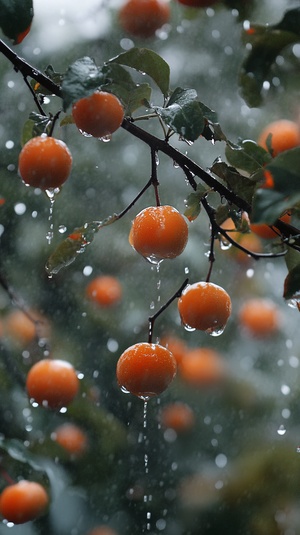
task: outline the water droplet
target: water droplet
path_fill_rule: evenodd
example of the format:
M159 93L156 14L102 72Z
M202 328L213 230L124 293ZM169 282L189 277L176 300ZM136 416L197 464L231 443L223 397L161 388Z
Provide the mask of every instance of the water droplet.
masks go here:
M223 334L223 333L225 329L225 325L224 327L220 327L215 329L213 328L211 328L205 331L206 333L207 334L213 337L217 337Z
M232 246L232 244L228 241L222 238L220 241L220 246L221 250L225 251L230 249Z
M180 167L178 163L175 161L173 161L173 166L176 170L177 169Z
M150 304L150 309L153 310L154 310L155 306L155 304L153 300Z
M159 266L160 264L163 260L164 259L159 258L154 255L150 255L150 256L146 258L149 263L153 265Z
M90 137L88 138L92 137L92 135L87 133L88 132L82 131L84 130L79 129L79 132L85 137Z
M300 310L300 300L298 299L292 299L288 301L288 306L292 308Z
M299 453L300 453L300 446L297 446L296 452Z
M105 143L110 142L112 138L112 136L110 135L106 135L108 136L104 136L99 138L97 138L101 141Z
M131 393L123 386L120 387L120 388L123 393L127 394Z
M286 431L286 429L284 425L282 423L277 430L278 435L282 436L285 435Z
M57 195L60 191L59 187L54 189L52 187L51 189L45 190L45 192L47 196L50 200L50 204L48 220L49 224L49 230L46 235L46 239L49 245L51 244L53 237L54 234L53 229L54 228L53 223L53 215L54 205L56 198Z
M189 271L189 267L185 267L184 272L185 274L189 274L190 270Z
M197 329L195 328L194 328L188 325L183 323L184 329L189 332L193 332Z
M64 225L60 225L58 229L59 233L63 234L64 233L67 231L67 227Z

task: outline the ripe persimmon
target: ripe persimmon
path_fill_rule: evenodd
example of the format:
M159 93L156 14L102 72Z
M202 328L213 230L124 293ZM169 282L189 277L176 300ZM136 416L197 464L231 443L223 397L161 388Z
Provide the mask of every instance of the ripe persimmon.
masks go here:
M26 384L28 395L31 398L37 403L51 409L59 409L70 404L78 392L79 386L79 381L75 369L69 362L58 359L42 359L31 367L27 375Z
M86 450L88 446L88 440L87 435L81 428L74 424L70 422L59 425L51 434L51 438L56 442L69 453L74 457L78 457L82 455Z
M274 302L269 299L259 298L251 298L244 302L244 303L240 308L238 315L240 325L244 327L248 333L254 337L261 338L267 337L273 334L279 330L281 322L281 319L278 307Z
M278 232L274 227L274 229L270 226L266 224L261 223L251 223L250 226L251 231L253 232L262 238L267 239L273 239L277 237L278 237ZM281 221L285 223L290 224L291 220L291 214L288 212L278 219Z
M21 524L35 519L44 513L47 507L49 500L47 492L42 485L36 482L26 480L22 480L17 483L7 486L2 492L0 496L0 510L1 514L8 522L12 522L15 524Z
M161 424L164 428L170 428L178 433L182 433L187 431L191 429L195 424L195 416L194 412L186 403L180 402L173 402L175 403L170 403L162 408L159 415L159 420Z
M90 281L86 288L86 297L91 301L103 307L109 307L119 302L122 296L122 285L116 277L108 275L105 275L96 277Z
M6 317L4 323L4 334L10 339L18 345L24 346L30 343L37 336L36 327L34 321L27 316L22 310L16 309L9 313Z
M271 155L274 157L282 152L296 147L300 145L300 130L298 124L290 120L282 119L271 122L260 133L257 141L258 145L262 146L265 150L269 150L268 143L271 147Z
M98 138L104 138L114 133L121 125L124 118L124 109L119 99L113 94L102 91L95 91L92 95L83 98L74 103L72 107L72 114L74 122L77 127L83 134Z
M185 354L179 366L179 374L182 379L189 384L196 387L203 386L209 386L218 383L223 380L226 374L226 367L223 358L216 350L205 347L190 349Z
M163 392L169 385L176 375L177 366L175 358L169 350L159 344L149 343L137 343L125 350L118 360L116 372L118 383L121 389L137 396L143 399L147 399Z
M156 31L161 28L164 24L168 23L170 19L170 8L169 3L165 0L127 0L119 11L119 17L120 27L132 36L143 38L149 38L154 36Z
M197 329L206 332L215 336L222 333L226 325L231 313L231 299L227 292L221 287L213 283L203 281L192 284L188 284L184 289L178 301L178 308L183 325L189 330Z
M133 221L129 236L129 242L136 251L153 263L157 263L164 259L171 259L180 255L183 251L187 243L188 237L188 226L184 216L179 213L173 206L166 205L160 206L152 206L144 209L137 215Z
M43 135L31 138L23 147L19 155L19 174L26 185L46 190L58 188L67 180L71 172L72 162L72 156L66 144L61 140L42 134Z

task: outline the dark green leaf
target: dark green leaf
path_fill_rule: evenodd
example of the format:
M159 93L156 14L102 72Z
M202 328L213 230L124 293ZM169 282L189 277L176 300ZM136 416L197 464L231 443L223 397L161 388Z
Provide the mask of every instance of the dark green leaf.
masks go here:
M166 108L156 107L155 108L165 123L184 139L191 141L194 141L199 138L203 130L205 122L199 102L195 100L197 97L196 91L192 89L187 89L177 88L173 93Z
M284 290L283 297L287 300L294 299L298 300L300 297L300 253L298 252L299 259L299 263L293 268L290 270L284 282Z
M33 137L38 136L44 133L49 133L51 127L51 123L49 117L45 116L32 112L29 117L29 118L24 124L22 132L21 141L22 146Z
M104 76L99 68L91 58L87 57L82 58L77 60L69 66L63 79L62 85L63 105L65 112L71 104L84 97L91 95L103 82Z
M207 194L207 187L203 186L202 184L198 184L197 187L197 191L190 193L185 201L186 207L184 214L190 222L196 219L200 213L201 209L201 200L203 196Z
M268 79L269 71L276 58L286 46L300 41L300 8L296 8L286 13L281 21L275 25L253 25L244 31L244 40L251 44L251 51L243 63L240 75L240 84L243 97L249 106L259 106L262 101L262 87L265 80Z
M108 64L103 67L102 72L104 76L103 84L102 84L101 89L109 91L118 97L121 101L125 110L125 115L130 115L137 109L143 105L145 105L145 102L150 100L151 94L151 87L147 84L137 84L133 81L131 76L128 71L118 64Z
M292 198L300 194L300 147L298 147L279 154L278 156L270 160L270 162L265 168L270 171L274 180L274 189ZM291 199L291 206L295 205L295 200Z
M119 218L115 214L101 221L86 223L83 227L77 228L62 242L58 246L50 256L46 264L45 269L49 276L55 275L63 268L68 266L75 261L78 256L84 252L86 248L93 240L95 235L102 227L110 225Z
M4 34L16 44L20 44L30 28L33 17L33 0L0 0L0 26Z
M233 192L241 197L245 200L250 204L252 203L254 193L256 186L256 182L249 178L240 174L234 167L229 166L224 162L218 161L213 164L211 171L225 182Z
M261 147L257 145L254 141L250 140L242 140L239 144L235 145L229 142L226 145L225 154L227 159L230 164L237 168L247 172L251 175L255 173L267 164L271 160L271 156Z
M254 223L265 223L271 225L276 221L284 211L290 208L290 201L286 198L284 194L273 190L267 189L258 189L255 195L253 205L252 207L251 220ZM300 191L299 193L299 200L300 198Z
M169 94L170 72L169 65L157 54L153 51L145 48L133 48L126 52L125 52L110 60L110 63L116 63L130 67L144 74L146 74L152 78L166 98Z

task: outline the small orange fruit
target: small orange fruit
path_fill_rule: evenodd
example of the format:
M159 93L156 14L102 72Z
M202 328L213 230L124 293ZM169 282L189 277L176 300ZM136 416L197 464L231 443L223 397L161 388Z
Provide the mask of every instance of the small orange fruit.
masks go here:
M146 208L139 213L133 221L129 237L129 242L136 251L151 262L156 263L164 259L172 259L180 255L183 251L187 243L188 237L188 226L184 216L179 213L174 207L167 205L161 206L154 206Z
M272 156L275 157L280 153L287 150L300 146L300 130L298 124L290 120L283 119L272 122L265 127L260 134L257 143L261 146L268 151L267 140L271 134L270 143L272 151Z
M84 134L97 138L104 138L114 133L121 125L124 118L124 109L121 103L117 97L110 93L102 91L95 91L92 95L83 98L74 103L72 107L72 114L74 122L78 129Z
M112 528L106 525L101 525L95 527L86 534L89 535L118 535L118 533Z
M51 409L59 409L70 404L73 400L77 393L79 388L79 381L74 367L67 361L56 359L43 359L32 366L27 376L26 383L27 391L30 398L34 399L39 405L43 405Z
M121 300L122 294L122 288L121 284L117 278L109 275L105 275L103 276L99 276L90 281L86 288L86 295L88 299L99 305L103 307L109 307L117 303Z
M227 292L221 287L213 283L207 282L198 282L191 285L189 284L185 287L178 301L178 308L182 322L189 331L195 329L207 332L208 334L217 335L222 333L226 325L231 313L231 299Z
M35 519L45 512L49 501L48 495L43 486L36 482L24 480L22 480L5 488L2 492L0 498L0 511L2 515L8 522L12 522L15 524L21 524Z
M37 337L36 327L35 323L21 310L17 309L9 313L5 319L4 326L4 332L10 339L18 344L23 346L28 344L32 341Z
M52 440L56 442L69 453L74 457L78 457L82 455L86 450L88 445L88 441L86 433L76 425L71 423L64 423L56 428L51 435Z
M125 31L133 36L143 38L149 38L154 36L156 31L169 21L170 17L170 8L168 3L164 0L127 0L121 8L119 12L119 21L121 26Z
M176 375L177 366L175 358L168 349L158 344L148 343L136 343L124 351L118 360L116 372L118 384L123 391L129 392L143 399L147 399L163 392L169 385Z
M252 223L251 222L250 227L252 231L253 232L259 236L264 239L273 239L279 236L278 232L277 230L266 224ZM290 213L285 213L282 217L278 218L281 219L279 220L285 223L290 224L291 221L291 217Z
M281 319L277 305L269 299L257 298L251 298L244 303L240 308L238 316L240 324L248 331L248 333L255 337L267 337L277 332L280 327Z
M222 357L218 352L210 348L203 347L189 350L185 354L179 366L179 372L182 379L189 384L196 387L203 386L209 386L218 383L223 380L226 374L226 369L224 361Z
M179 402L174 402L176 403L171 403L163 407L160 412L159 419L162 425L165 429L170 428L178 433L182 433L190 430L195 424L195 415L193 410L185 403Z
M70 174L72 165L72 156L66 144L62 141L44 134L33 138L24 145L19 155L19 173L24 183L30 186L46 190L58 188L67 180Z

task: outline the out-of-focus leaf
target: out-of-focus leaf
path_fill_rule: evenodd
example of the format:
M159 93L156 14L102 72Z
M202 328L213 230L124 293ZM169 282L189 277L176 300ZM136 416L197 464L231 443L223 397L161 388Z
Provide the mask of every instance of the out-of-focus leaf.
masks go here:
M197 95L196 91L193 89L188 89L176 88L171 97L166 108L159 107L155 107L156 110L162 118L165 123L184 139L191 141L194 141L199 138L203 130L205 123L202 111L198 101L196 101Z
M56 274L63 268L67 267L75 261L79 254L83 253L88 245L93 241L95 233L96 233L103 227L111 224L118 219L118 215L115 214L101 221L87 223L82 227L74 229L74 231L62 242L58 246L50 256L47 261L45 268L49 276L52 276Z
M201 199L207 194L208 190L204 185L200 184L197 185L197 190L194 192L190 193L185 201L186 207L184 214L186 216L189 221L193 221L197 218L200 213L201 209Z
M253 203L251 217L251 221L254 223L265 223L271 225L276 221L284 211L290 208L290 203L285 197L282 193L268 189L258 189L256 192ZM300 193L299 196L300 199Z
M271 157L269 153L264 149L251 140L242 140L239 144L235 145L229 142L226 145L225 154L229 164L248 173L252 175L262 168L264 166L271 161Z
M4 34L16 44L20 44L28 33L29 33L33 17L33 0L0 0L0 26Z
M163 58L153 51L145 48L133 48L111 59L109 63L116 63L127 66L149 76L157 85L162 92L165 98L169 95L170 73L170 68Z
M268 77L269 71L276 58L286 46L300 41L300 8L295 8L285 13L282 19L278 24L272 25L252 25L244 31L243 35L244 41L251 44L251 51L243 62L240 75L240 84L243 97L249 106L253 107L258 106L262 103L262 87L264 82Z
M216 161L211 168L211 171L225 182L234 193L245 200L250 204L252 203L254 192L256 188L256 182L246 176L242 175L233 167L229 166L224 162L220 161Z
M77 60L68 67L62 82L62 87L63 105L65 112L71 104L82 98L90 95L100 86L103 81L104 77L100 69L91 58L86 56Z

